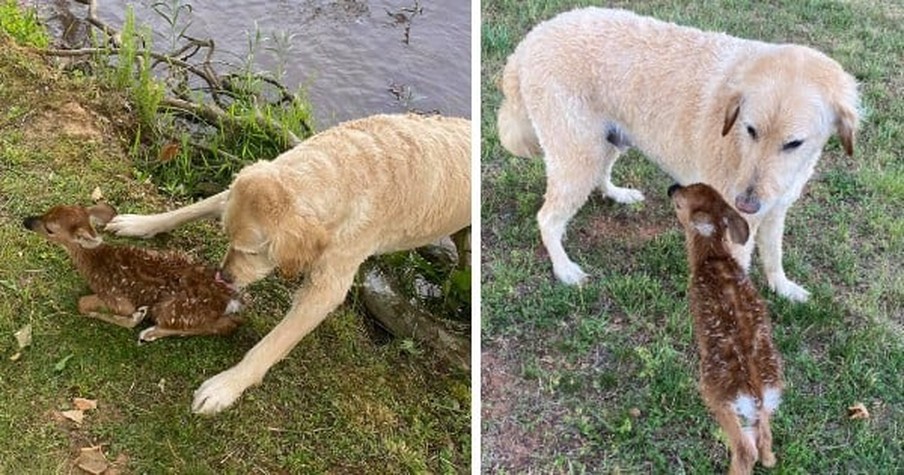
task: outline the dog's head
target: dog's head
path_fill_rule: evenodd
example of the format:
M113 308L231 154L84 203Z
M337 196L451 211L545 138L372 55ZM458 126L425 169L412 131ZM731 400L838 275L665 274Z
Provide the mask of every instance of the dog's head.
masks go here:
M41 235L53 242L66 246L76 246L86 249L97 248L102 242L102 237L95 231L95 226L102 226L111 220L116 214L116 210L108 204L102 203L90 207L72 206L55 206L41 216L32 216L25 219L23 223L24 227Z
M790 201L796 198L806 180L811 174L825 144L833 133L837 134L847 155L852 155L859 118L859 101L856 81L834 61L817 51L800 46L782 45L773 51L750 60L731 81L725 99L722 135L735 141L740 161L732 172L735 178L724 191L740 212L753 215L766 211L782 199Z
M327 243L327 234L321 223L310 210L305 209L300 198L300 191L296 190L286 172L267 162L260 162L244 169L232 184L223 219L223 224L230 243L221 266L220 278L240 288L263 278L278 268L283 276L290 277L304 271L321 253Z
M723 241L728 238L736 244L745 244L749 237L749 226L745 219L726 202L716 190L705 184L695 184L685 187L675 184L668 189L668 194L672 201L679 220L683 226L689 239L695 236Z

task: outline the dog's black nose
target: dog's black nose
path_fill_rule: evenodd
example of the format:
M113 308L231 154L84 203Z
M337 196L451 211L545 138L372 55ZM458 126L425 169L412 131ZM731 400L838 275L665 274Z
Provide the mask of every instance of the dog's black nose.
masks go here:
M673 184L668 188L667 193L669 197L672 197L675 192L682 187L677 183L676 183L674 184Z
M34 217L28 217L23 220L23 225L26 229L33 230L34 230L35 225L38 220L38 218Z

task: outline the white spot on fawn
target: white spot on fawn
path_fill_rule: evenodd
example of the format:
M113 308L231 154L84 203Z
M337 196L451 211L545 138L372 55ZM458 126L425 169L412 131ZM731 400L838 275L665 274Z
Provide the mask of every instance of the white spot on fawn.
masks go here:
M763 397L763 405L765 410L770 414L774 412L779 405L781 401L781 393L779 388L773 387L768 387L764 390Z
M240 310L242 306L240 301L236 299L230 299L225 310L225 314L227 315L236 313Z
M732 405L732 407L736 414L741 418L742 426L748 427L754 425L757 419L757 405L755 400L752 396L745 394L739 394L737 398Z

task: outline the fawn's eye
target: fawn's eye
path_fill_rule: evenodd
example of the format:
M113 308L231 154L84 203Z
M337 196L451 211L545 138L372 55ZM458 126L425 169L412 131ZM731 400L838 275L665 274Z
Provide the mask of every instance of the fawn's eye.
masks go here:
M45 224L44 226L43 224L46 233L49 235L53 235L54 233L55 232L51 229Z
M795 149L802 145L803 141L801 140L794 140L783 144L782 149L784 151L794 150Z
M750 137L755 141L758 137L757 130L752 126L748 125L746 129Z

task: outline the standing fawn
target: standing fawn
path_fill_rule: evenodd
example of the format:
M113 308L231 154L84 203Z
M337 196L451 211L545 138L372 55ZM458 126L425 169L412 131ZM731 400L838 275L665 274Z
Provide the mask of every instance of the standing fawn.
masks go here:
M735 475L751 473L758 458L764 466L771 467L775 464L769 420L779 403L783 385L781 359L772 342L770 319L766 307L744 270L731 255L729 239L737 244L744 244L749 236L748 223L714 190L703 183L683 187L674 184L668 191L686 235L686 244L691 275L689 292L690 306L694 319L694 331L700 355L701 380L700 385L703 399L728 437L732 456L729 473Z
M64 247L93 293L79 298L78 309L81 314L131 329L147 316L157 324L140 332L139 341L149 341L168 336L179 335L230 334L242 321L233 315L241 306L237 294L232 287L221 280L214 269L193 262L184 254L104 244L92 224L104 225L117 214L115 209L109 205L102 203L88 208L77 206L56 206L42 216L26 218L23 226Z

